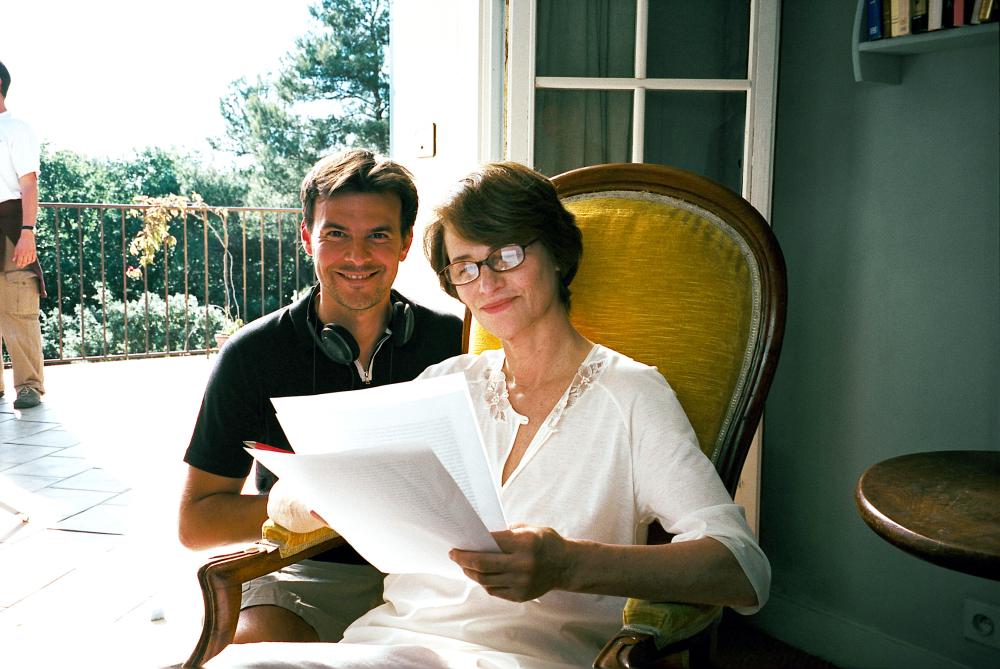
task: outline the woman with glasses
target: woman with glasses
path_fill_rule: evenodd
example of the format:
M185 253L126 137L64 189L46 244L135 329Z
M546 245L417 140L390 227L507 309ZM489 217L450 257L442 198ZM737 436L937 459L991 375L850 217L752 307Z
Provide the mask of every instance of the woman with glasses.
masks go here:
M669 386L657 370L585 339L569 321L570 287L582 254L581 232L546 177L516 163L489 164L465 178L425 233L425 250L445 290L469 307L476 321L501 340L502 349L453 358L426 369L423 378L464 371L510 529L493 534L502 553L451 552L467 579L408 574L386 576L383 603L350 626L338 647L273 650L276 659L321 662L314 666L479 667L556 669L589 666L604 642L618 630L625 598L729 605L746 614L756 611L767 598L771 570L745 521L697 443L693 429ZM647 528L655 520L676 537L666 545L646 545Z

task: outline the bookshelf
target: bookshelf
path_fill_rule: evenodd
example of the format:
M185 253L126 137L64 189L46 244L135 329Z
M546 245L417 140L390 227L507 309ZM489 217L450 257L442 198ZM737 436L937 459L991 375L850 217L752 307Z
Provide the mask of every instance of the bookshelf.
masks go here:
M866 0L858 0L852 43L853 70L856 82L876 82L897 84L901 82L900 58L904 56L990 44L997 44L1000 33L1000 23L969 25L898 37L867 41L866 20Z

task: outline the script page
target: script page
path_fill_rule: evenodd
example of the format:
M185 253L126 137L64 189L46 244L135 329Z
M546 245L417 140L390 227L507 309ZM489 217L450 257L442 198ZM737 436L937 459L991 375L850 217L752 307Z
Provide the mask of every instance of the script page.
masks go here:
M266 467L293 485L304 501L375 567L385 573L428 573L461 578L463 572L447 556L452 547L480 551L499 551L496 543L462 492L429 447L421 444L395 444L377 448L356 449L335 453L307 455L281 453L248 449Z
M469 507L488 531L507 529L498 493L499 476L488 464L464 375L460 373L350 392L272 399L281 425L297 455L344 453L356 450L377 451L402 444L422 444L434 454L438 467L462 494L459 503ZM443 485L432 471L414 470L407 482L408 494L417 495L423 486L425 495L442 493ZM369 486L355 501L354 509L364 506L372 485L387 487L400 484L398 478L390 481L385 455L368 473ZM328 497L347 493L349 489L331 485L322 492ZM441 505L426 498L422 512L440 513ZM425 534L431 526L418 526L415 516L410 522L414 536ZM351 543L355 543L333 520L323 515L325 519ZM467 544L470 549L482 538L470 533ZM467 546L454 543L450 548ZM392 521L407 522L406 517Z
M279 421L297 455L334 452L402 443L423 443L429 445L491 532L507 529L498 494L499 474L491 470L487 460L464 374L459 373L348 392L272 399Z

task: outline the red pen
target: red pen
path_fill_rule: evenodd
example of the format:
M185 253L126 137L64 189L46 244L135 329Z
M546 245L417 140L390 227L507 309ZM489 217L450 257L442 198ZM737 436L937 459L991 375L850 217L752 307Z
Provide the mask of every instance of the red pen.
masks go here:
M251 449L268 451L288 454L293 453L293 451L254 441L243 441L245 446Z

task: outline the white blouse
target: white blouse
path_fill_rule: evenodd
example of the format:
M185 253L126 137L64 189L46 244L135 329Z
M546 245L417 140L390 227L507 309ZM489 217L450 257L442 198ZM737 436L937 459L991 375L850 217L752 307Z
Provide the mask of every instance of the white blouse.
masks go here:
M508 522L553 528L566 538L618 544L645 544L647 526L655 519L680 542L711 536L731 549L756 590L760 606L766 601L771 569L746 524L742 508L734 505L711 463L698 448L696 437L675 395L658 371L599 345L584 360L573 381L535 435L516 469L501 487L501 501ZM517 659L520 667L589 666L598 650L620 627L624 598L554 591L526 603L515 603L490 596L473 581L422 575L389 575L385 583L385 603L356 621L345 633L345 642L405 644L496 652ZM492 471L502 472L519 426L528 420L515 412L507 400L502 350L451 358L424 371L422 378L462 371L466 374Z

